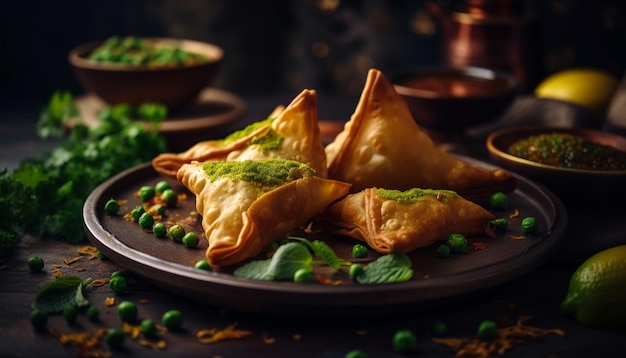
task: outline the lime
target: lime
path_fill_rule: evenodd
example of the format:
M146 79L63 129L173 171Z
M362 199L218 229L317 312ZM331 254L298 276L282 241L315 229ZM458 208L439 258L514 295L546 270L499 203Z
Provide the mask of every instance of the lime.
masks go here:
M561 311L573 317L582 324L599 328L613 328L626 329L626 284L626 245L620 245L599 252L590 257L579 266L570 279L568 292L560 306Z
M617 78L608 73L597 69L589 68L573 68L555 73L544 79L535 89L535 95L538 97L555 99L570 102L590 109L601 115L605 113L608 106L619 83Z

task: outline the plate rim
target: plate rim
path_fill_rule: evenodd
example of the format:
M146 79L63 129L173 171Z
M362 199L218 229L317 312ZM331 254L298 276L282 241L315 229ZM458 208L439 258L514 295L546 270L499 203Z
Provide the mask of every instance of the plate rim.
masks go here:
M236 277L225 273L207 272L156 257L129 247L106 229L99 220L98 205L108 189L136 172L153 170L149 162L123 171L99 185L88 197L83 208L83 215L85 230L90 241L111 260L163 288L191 298L217 305L230 305L233 309L250 313L295 314L313 315L328 314L350 314L345 309L352 307L368 307L372 314L404 311L422 308L435 304L434 300L453 300L495 287L531 271L547 261L562 238L567 226L567 212L562 202L549 190L540 184L517 174L518 182L535 188L550 204L555 216L552 226L538 244L533 245L523 252L510 259L455 274L454 279L461 291L451 296L440 292L450 285L451 276L445 276L399 283L372 285L306 285L289 282L254 280ZM299 301L295 304L290 301L276 305L271 296L277 293ZM156 279L145 274L143 267L163 273L167 278ZM496 167L488 163L460 155L454 156L489 167ZM191 282L207 286L200 290L188 289L185 284ZM369 296L385 296L378 302L363 298L364 291ZM227 288L231 293L209 292L214 287ZM241 298L232 300L230 296L244 293L254 299ZM427 288L431 291L418 298L414 294ZM337 302L336 294L345 297L345 302ZM507 270L493 270L502 265ZM133 254L125 257L124 250ZM168 278L179 278L168 282ZM99 239L98 234L107 239Z

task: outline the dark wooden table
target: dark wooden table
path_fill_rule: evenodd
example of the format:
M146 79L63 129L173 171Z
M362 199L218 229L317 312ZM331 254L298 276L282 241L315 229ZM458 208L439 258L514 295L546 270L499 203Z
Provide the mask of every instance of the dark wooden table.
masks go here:
M107 277L121 268L111 261L84 258L68 266L63 260L77 256L76 250L89 243L74 244L28 236L22 237L0 271L0 357L60 357L85 355L89 353L61 343L50 331L65 333L92 332L102 328L122 326L114 307L106 307L105 300L114 296L118 302L127 299L138 303L140 319L151 318L158 321L164 312L175 307L184 314L183 330L165 333L166 348L158 349L142 346L139 339L127 339L123 349L113 352L113 356L224 357L343 357L352 349L360 349L370 357L406 357L393 351L392 336L398 329L410 329L417 334L419 348L413 355L423 357L455 357L455 351L432 341L429 331L435 321L446 322L448 337L473 337L480 322L489 319L504 324L514 324L520 317L529 316L525 324L545 329L562 329L564 337L552 334L514 346L504 356L513 357L622 357L626 350L625 333L585 327L559 311L559 304L565 296L570 276L583 259L600 250L626 241L622 212L600 206L592 208L568 205L569 227L562 244L549 261L525 275L475 296L462 298L456 302L432 309L411 311L401 314L371 317L367 312L355 312L349 317L292 317L235 312L197 302L155 286L137 277L132 277L125 294L117 295L107 286L85 288L86 297L101 310L100 322L90 322L82 314L74 324L68 324L62 316L51 316L44 331L34 330L28 318L37 289L54 279L54 269L58 268L64 275L98 279ZM0 167L15 168L20 159L52 149L59 142L36 139L35 126L39 109L36 105L17 102L0 110ZM258 120L269 113L275 105L290 102L291 96L245 97L248 108L247 117L222 131L230 131L248 121ZM319 98L320 119L347 120L356 103L356 99ZM205 344L199 342L196 333L204 329L221 329L233 325L252 334L244 338ZM468 142L455 140L446 144L452 150L487 160L479 138ZM30 273L26 262L31 255L41 256L47 264L42 273ZM99 348L110 351L106 344L100 343Z

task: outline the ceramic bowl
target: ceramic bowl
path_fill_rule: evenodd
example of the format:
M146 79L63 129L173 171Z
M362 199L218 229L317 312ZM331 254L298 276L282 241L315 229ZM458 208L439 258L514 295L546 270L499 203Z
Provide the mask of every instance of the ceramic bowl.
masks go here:
M519 82L511 75L505 72L476 67L430 67L404 70L392 77L392 81L397 92L404 97L415 120L418 124L426 129L444 132L462 132L472 126L495 120L500 115L511 105L519 90Z
M224 56L222 48L216 45L192 40L167 38L143 38L155 44L178 46L183 50L204 55L208 61L192 65L155 67L143 65L126 65L91 61L88 57L103 41L89 43L78 46L70 51L68 59L79 81L87 91L91 92L110 105L126 103L134 106L146 102L157 102L165 105L170 109L175 109L192 101L213 79Z
M486 144L492 159L499 164L506 168L540 182L560 196L565 202L611 201L618 197L626 197L626 170L588 170L567 168L544 164L518 157L508 153L509 146L518 140L527 138L532 135L555 132L572 134L602 144L611 146L620 150L626 152L626 138L611 133L593 129L540 126L531 126L527 127L515 127L499 130L488 136Z

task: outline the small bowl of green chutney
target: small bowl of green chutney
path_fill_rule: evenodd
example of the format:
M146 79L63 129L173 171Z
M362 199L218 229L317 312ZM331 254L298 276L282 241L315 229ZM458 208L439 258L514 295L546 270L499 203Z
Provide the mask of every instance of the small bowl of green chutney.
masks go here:
M134 106L144 103L160 103L173 110L193 101L204 88L213 80L224 57L223 49L218 45L186 39L138 37L128 36L124 37L114 36L104 40L79 45L70 51L68 58L77 78L84 88L110 105L125 103Z
M486 144L492 159L497 163L510 170L530 178L544 185L561 197L566 202L587 202L618 197L626 197L626 138L615 134L594 129L583 128L531 126L529 127L513 127L497 131L488 136Z

